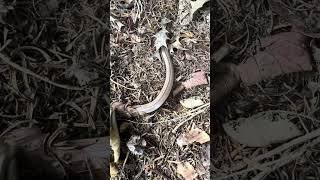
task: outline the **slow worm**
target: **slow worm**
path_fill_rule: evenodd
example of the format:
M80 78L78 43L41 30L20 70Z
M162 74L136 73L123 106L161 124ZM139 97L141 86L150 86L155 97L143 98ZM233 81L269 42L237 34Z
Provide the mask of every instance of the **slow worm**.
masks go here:
M174 77L174 73L173 66L168 50L166 47L162 46L159 50L160 56L164 63L165 63L166 73L166 78L163 86L160 92L156 98L152 101L146 104L142 105L133 106L133 108L137 110L139 113L140 114L150 113L160 108L160 107L166 100L170 94L173 86Z
M172 61L170 57L170 55L167 48L163 46L159 49L159 53L162 61L164 62L166 70L166 75L164 84L160 92L154 100L146 104L140 105L136 105L131 107L127 107L123 104L119 102L113 104L113 107L124 114L126 114L129 116L137 116L152 112L160 108L169 96L173 87L174 77L174 71Z

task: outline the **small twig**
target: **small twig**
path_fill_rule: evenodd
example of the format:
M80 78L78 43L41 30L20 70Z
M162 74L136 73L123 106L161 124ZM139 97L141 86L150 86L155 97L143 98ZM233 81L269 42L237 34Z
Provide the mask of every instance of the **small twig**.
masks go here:
M289 163L299 157L303 154L304 154L308 147L311 147L318 144L320 142L320 138L318 136L318 138L314 140L310 143L300 148L296 153L287 155L288 158L284 160L279 162L279 163L274 165L273 167L262 172L261 172L252 179L254 180L260 180L262 176L263 177L264 177L271 172Z
M280 159L268 162L243 170L229 174L225 176L214 178L216 180L220 180L227 179L231 177L232 177L246 173L256 170L267 169L267 171L273 169L270 166L276 165L277 163L281 164L280 163L286 162L286 164L290 162L296 158L302 155L305 151L302 151L300 152L288 155L286 157L280 158Z
M25 117L26 115L27 114L15 115L9 115L0 113L0 117L7 118L13 118L13 119L21 117Z
M138 90L139 89L130 88L123 85L115 81L110 78L110 81L115 84L126 89L134 91Z
M192 119L196 116L205 111L205 109L203 109L199 111L194 114L185 120L181 122L177 125L176 126L172 131L172 133L176 133L176 132L183 124Z
M66 85L61 84L57 83L54 82L33 72L28 69L25 68L11 61L10 62L10 58L1 53L0 54L0 59L7 64L20 71L32 76L48 83L57 87L64 88L62 89L75 90L82 90L85 88L81 87L78 87Z
M280 146L272 150L253 159L253 161L260 161L267 158L272 156L276 154L278 154L287 149L291 147L302 143L312 139L316 137L320 136L320 128L318 129L313 131L297 138L292 140L291 141Z

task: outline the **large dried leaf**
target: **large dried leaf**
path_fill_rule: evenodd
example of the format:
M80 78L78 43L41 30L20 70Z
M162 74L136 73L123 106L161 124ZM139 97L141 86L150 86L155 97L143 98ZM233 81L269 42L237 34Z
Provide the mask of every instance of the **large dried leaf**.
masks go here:
M234 121L228 122L222 125L225 131L231 138L240 143L252 147L261 147L269 145L275 143L280 143L303 134L296 126L296 125L289 121L292 117L285 113L270 111L262 112L252 116L248 118L241 118Z
M177 141L178 146L183 147L181 146L187 145L192 143L197 142L201 144L205 143L209 141L210 141L210 136L204 131L198 128L195 128L184 134L180 135Z
M196 171L193 166L189 163L187 162L183 163L181 162L177 162L177 173L181 175L185 180L191 180L196 179L198 175Z
M191 75L193 77L188 80L182 83L185 88L187 89L197 86L201 85L205 85L208 84L208 79L207 81L206 73L203 71L200 71L196 72Z
M193 108L198 107L204 104L204 103L199 96L195 96L182 100L180 100L181 105L186 108L192 109Z
M248 59L237 67L240 77L243 83L247 85L251 85L256 83L262 80L273 78L280 75L296 72L304 71L308 71L312 70L310 56L304 44L306 39L302 34L294 32L286 32L262 39L261 42L261 50L254 56Z
M157 37L156 38L154 46L156 47L156 50L159 50L161 46L167 47L167 43L166 42L168 38L167 35L168 31L164 28L163 28L153 37Z

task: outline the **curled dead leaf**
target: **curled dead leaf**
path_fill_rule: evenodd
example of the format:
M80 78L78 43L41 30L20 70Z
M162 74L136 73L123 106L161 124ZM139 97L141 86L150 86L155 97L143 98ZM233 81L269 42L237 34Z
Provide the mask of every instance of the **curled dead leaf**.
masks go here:
M197 142L201 144L205 143L209 141L210 141L210 136L204 131L198 128L195 128L184 134L180 135L178 139L177 140L177 144L178 146L183 147L185 145L191 144L192 143Z
M178 35L175 39L175 43L174 41L170 46L170 53L173 53L174 51L174 49L183 50L187 50L186 47L185 49L179 40L180 38Z
M182 100L180 100L181 105L186 108L192 109L193 108L198 107L204 104L204 103L199 96L195 96Z
M197 86L202 85L208 84L207 77L206 78L206 73L203 71L199 71L197 72L196 72L192 74L192 78L191 78L188 80L184 82L183 83L184 87L187 89Z
M225 123L223 127L226 133L234 140L242 144L252 147L263 147L275 143L280 143L303 134L297 127L297 126L289 120L293 118L290 114L285 112L269 111L259 113L247 118L240 118L236 120Z
M190 31L188 31L183 33L182 33L181 37L188 38L193 38L194 34Z
M188 162L183 163L181 162L176 162L177 166L177 173L181 175L185 180L192 180L197 178L198 176L198 174L192 165Z

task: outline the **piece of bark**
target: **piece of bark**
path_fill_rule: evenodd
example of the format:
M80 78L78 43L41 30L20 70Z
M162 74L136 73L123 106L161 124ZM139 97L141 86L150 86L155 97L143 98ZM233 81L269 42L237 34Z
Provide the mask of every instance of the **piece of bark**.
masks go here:
M192 77L184 82L173 91L173 96L175 96L181 92L181 91L185 89L189 89L198 86L208 84L207 78L205 72L203 71L199 71L191 74Z

